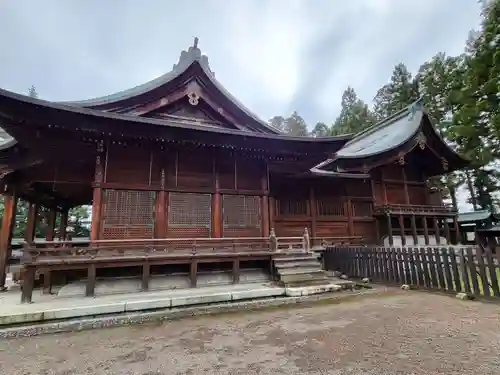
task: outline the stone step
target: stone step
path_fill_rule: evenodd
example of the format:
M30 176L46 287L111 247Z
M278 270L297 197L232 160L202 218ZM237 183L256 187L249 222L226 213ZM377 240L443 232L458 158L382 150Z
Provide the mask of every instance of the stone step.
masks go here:
M284 283L286 287L311 286L317 286L322 285L329 284L329 280L314 279L310 279L312 280L305 280L291 281Z
M324 282L328 282L328 278L327 278L323 275L317 273L313 274L307 273L309 274L299 274L281 275L280 277L281 281L285 283L306 281L316 280Z
M289 256L277 257L273 256L273 260L276 262L291 262L296 261L313 260L317 260L317 259L314 255L310 254L300 254L302 255L293 256L287 255Z
M306 274L323 273L323 271L318 267L298 267L294 268L287 268L279 270L278 269L278 273L282 276L285 275L302 274Z
M298 261L294 260L292 261L288 261L276 260L275 263L276 268L281 269L291 268L304 267L316 267L321 268L321 264L316 260L310 259L312 260L306 260Z

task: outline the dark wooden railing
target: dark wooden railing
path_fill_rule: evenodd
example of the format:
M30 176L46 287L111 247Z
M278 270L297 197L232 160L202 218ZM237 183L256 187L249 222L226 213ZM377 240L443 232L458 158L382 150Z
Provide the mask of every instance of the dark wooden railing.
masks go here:
M399 247L388 247L368 246L364 247L346 246L327 247L324 256L324 262L326 270L335 270L354 278L368 278L374 281L392 284L405 284L416 287L458 293L462 292L470 295L500 298L500 256L480 247L462 246L453 246Z
M313 247L322 247L326 248L326 247L335 245L340 244L344 245L347 244L364 244L364 237L360 236L332 236L330 237L315 237L311 238L311 242Z
M422 214L426 213L443 214L452 214L457 212L453 208L449 206L423 205L401 204L388 204L386 205L376 205L374 208L374 212L377 214L383 214L387 213L398 214Z

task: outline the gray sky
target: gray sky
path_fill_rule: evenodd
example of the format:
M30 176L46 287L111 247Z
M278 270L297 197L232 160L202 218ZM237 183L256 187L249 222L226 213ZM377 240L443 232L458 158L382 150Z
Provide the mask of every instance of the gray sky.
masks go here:
M388 80L394 65L403 61L412 71L438 51L454 54L462 52L468 31L479 24L479 7L475 0L308 0L224 0L142 0L50 0L38 1L1 0L0 5L0 87L24 94L33 83L42 98L49 100L78 100L105 95L146 82L170 70L179 57L180 51L192 44L194 35L199 37L201 50L208 55L211 67L222 84L265 121L274 115L287 115L296 108L311 126L317 121L332 122L339 110L341 93L351 84L363 100L370 102L377 89Z
M361 98L370 103L379 87L388 81L394 65L403 61L413 72L436 53L458 54L462 52L470 29L479 25L479 7L476 0L257 0L142 0L50 0L38 1L0 0L0 87L25 94L33 83L41 98L49 100L80 100L109 94L141 84L169 71L177 60L181 51L191 45L195 36L200 38L200 48L209 58L211 68L220 82L249 108L265 120L275 115L287 115L296 109L312 127L319 120L330 124L339 112L341 94L348 85L353 86ZM460 193L461 209L466 209L463 192Z

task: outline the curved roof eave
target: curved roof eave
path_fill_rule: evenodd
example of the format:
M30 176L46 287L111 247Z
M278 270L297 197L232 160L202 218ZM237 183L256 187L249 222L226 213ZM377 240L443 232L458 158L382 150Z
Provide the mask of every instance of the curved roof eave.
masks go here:
M257 138L309 143L326 143L343 142L347 141L352 137L349 135L321 137L291 136L283 133L275 134L250 132L239 130L211 127L194 123L187 123L179 121L156 119L112 112L107 112L90 108L75 106L33 98L6 90L0 89L0 97L13 101L22 103L36 107L40 107L104 119L119 120L134 123L139 123L157 126L163 126L190 129L197 131L208 132L232 135L250 138ZM0 113L5 108L9 107L8 101L4 100L0 102Z
M58 103L67 105L89 107L96 107L114 103L132 98L132 97L141 95L168 83L188 70L191 65L198 64L211 83L238 108L254 121L266 129L275 134L282 133L261 119L244 105L235 97L216 79L214 73L209 69L208 58L204 55L202 55L196 44L182 53L178 63L174 65L173 69L169 72L146 83L112 94L100 97L78 101L66 101Z

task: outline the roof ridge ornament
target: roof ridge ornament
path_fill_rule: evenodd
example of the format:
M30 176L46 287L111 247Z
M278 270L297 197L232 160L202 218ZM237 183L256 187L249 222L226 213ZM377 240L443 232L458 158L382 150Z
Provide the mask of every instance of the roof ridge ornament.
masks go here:
M174 64L172 70L175 72L179 72L185 70L191 64L196 61L208 72L214 76L216 76L210 68L207 56L202 54L202 53L198 46L199 42L199 38L195 37L192 45L186 50L182 50L177 64Z

